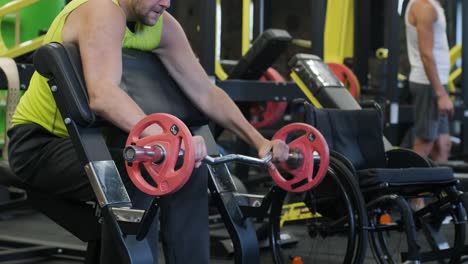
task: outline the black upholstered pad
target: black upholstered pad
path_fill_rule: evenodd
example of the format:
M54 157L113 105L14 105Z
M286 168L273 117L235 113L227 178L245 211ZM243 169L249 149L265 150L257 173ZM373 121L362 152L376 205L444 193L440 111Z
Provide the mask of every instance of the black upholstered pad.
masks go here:
M430 163L415 153L411 151L403 149L393 150L386 153L384 150L382 125L380 112L374 109L352 110L322 109L316 109L309 105L306 105L306 121L317 128L324 136L328 144L330 149L340 154L350 161L355 168L359 179L359 183L361 187L369 187L381 185L385 183L389 186L410 186L445 183L454 183L458 180L456 180L451 169L447 167L431 167Z
M208 123L207 119L188 99L168 72L163 64L156 54L149 52L141 51L133 49L123 49L123 73L120 87L130 95L143 110L147 114L162 112L171 114L178 117L188 126L197 125L203 125Z
M371 168L381 168L386 167L385 155L382 134L382 125L379 112L372 109L358 110L318 109L308 106L305 114L306 122L317 128L324 136L328 144L330 149L335 151L343 155L350 160L353 165L356 169Z
M123 53L123 72L121 88L127 92L147 114L159 112L169 113L178 117L188 125L202 125L207 123L207 119L186 97L176 83L169 75L162 63L154 53L127 49ZM57 84L57 91L62 99L60 109L66 109L66 113L62 113L63 118L69 117L82 126L86 127L94 124L97 118L89 107L87 93L83 76L78 47L71 44L50 43L43 46L34 54L34 65L40 74L49 78L53 76Z
M409 186L433 184L450 183L456 182L456 178L454 177L452 169L445 167L433 167L429 168L414 168L392 169L378 168L361 170L357 171L359 179L359 183L361 187L370 187L386 183L390 186Z
M258 80L263 74L277 59L289 46L292 41L292 38L287 31L279 29L268 29L261 34L253 43L252 46L244 56L239 61L229 74L229 78L233 79Z
M74 45L70 44L64 45L57 43L50 43L43 46L37 50L34 56L34 65L37 71L42 75L48 78L55 78L57 85L57 91L62 100L56 104L62 103L61 109L66 109L66 113L61 113L64 118L68 117L84 127L90 126L94 124L96 117L89 107L87 93L82 72L81 61L79 57L79 49Z

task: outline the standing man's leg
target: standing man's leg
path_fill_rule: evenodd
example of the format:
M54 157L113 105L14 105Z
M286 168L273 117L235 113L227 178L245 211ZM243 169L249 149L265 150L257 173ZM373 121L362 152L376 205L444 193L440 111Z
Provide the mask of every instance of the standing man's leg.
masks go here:
M416 135L413 145L413 151L424 157L429 157L429 156L431 153L434 146L434 141L430 140L423 139L417 136Z
M439 129L439 115L438 111L437 98L431 86L429 85L414 83L410 82L410 89L414 102L414 113L415 123L414 121L415 139L412 149L417 153L423 157L428 158L431 153L438 135ZM423 208L425 203L423 198L410 199L411 207L415 210Z
M450 157L451 145L451 141L450 134L441 134L434 144L434 147L430 155L433 160L439 162L444 162L448 161L449 155Z
M423 157L429 157L432 151L435 142L441 132L439 116L437 102L437 98L431 86L429 85L414 83L410 82L410 90L414 99L413 106L414 104L414 124L415 140L413 143L413 150Z
M440 117L439 122L438 132L439 136L436 140L434 144L434 146L430 155L433 160L440 162L447 162L450 155L451 150L451 146L452 146L449 128L449 122L448 117L444 115Z

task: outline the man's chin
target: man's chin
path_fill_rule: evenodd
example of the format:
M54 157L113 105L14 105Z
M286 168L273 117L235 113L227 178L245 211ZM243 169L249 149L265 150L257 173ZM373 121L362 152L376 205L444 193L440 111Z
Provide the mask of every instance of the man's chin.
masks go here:
M143 22L144 25L149 26L154 26L157 22L159 19L159 17L155 19L153 18L149 19L145 19Z

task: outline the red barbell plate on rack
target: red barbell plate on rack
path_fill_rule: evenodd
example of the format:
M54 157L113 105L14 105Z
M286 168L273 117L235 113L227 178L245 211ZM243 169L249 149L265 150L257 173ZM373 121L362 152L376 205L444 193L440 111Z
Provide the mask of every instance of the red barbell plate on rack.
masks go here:
M359 100L360 92L360 86L359 81L354 73L346 65L337 63L327 63L328 66L332 71L335 75L343 84L348 90L353 97L357 100Z
M263 103L259 102L252 105L249 109L251 118L250 123L256 128L261 128L271 126L280 120L283 116L287 107L287 102L267 102ZM260 81L266 81L283 82L285 81L281 74L273 68L268 68L267 70L260 79ZM266 93L269 91L265 91Z
M281 175L276 166L272 166L269 168L269 172L276 184L283 189L290 192L302 192L310 190L320 184L327 173L329 165L329 150L327 142L321 133L316 129L308 124L300 123L293 123L285 126L278 131L276 133L272 138L287 141L288 135L301 132L303 134L288 143L290 150L299 151L302 155L303 159L301 164L296 168L289 168L285 161L279 164L279 165L283 170L292 175L292 179L286 179ZM319 156L320 160L318 169L314 170L314 152Z
M137 188L150 195L159 196L165 195L176 192L187 182L193 170L195 162L195 156L193 152L192 140L192 136L186 125L178 118L168 114L159 113L149 115L140 121L130 132L125 146L133 145L140 147L159 145L164 148L164 160L157 164L152 161L137 161L130 163L126 161L126 168L130 178ZM163 131L161 134L153 135L145 137L141 137L142 132L147 128L154 124L159 125ZM184 150L183 164L180 168L176 168L179 152L183 148ZM145 168L154 183L150 183L142 176L141 165Z

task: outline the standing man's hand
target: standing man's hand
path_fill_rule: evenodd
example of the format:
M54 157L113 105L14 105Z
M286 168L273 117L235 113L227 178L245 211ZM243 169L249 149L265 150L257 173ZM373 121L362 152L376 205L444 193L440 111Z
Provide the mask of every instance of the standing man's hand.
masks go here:
M439 113L443 114L441 115L445 115L452 116L454 113L454 106L448 94L446 92L438 97L437 101Z
M272 154L272 161L277 162L283 162L287 160L288 159L289 151L289 147L284 141L280 140L276 140L268 141L270 140L265 140L260 146L258 149L258 154L260 158L264 158L271 150Z

